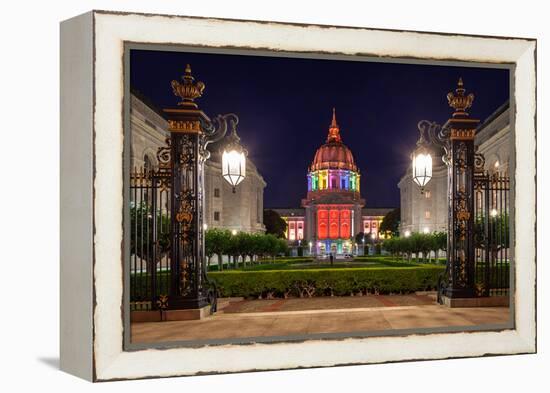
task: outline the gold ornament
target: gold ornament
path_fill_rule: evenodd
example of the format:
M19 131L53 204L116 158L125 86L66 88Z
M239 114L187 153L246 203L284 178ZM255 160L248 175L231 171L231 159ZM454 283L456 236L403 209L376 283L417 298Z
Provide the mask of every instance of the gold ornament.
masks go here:
M454 117L461 116L468 116L466 110L472 106L475 97L473 93L471 93L466 96L465 93L465 88L463 87L463 83L462 78L459 77L458 86L454 93L450 91L447 95L449 106L455 109L455 111L452 116Z
M197 108L197 105L193 101L197 98L201 97L203 92L205 88L205 84L200 81L195 82L195 79L192 75L191 70L191 66L187 63L184 74L182 78L183 83L173 80L171 84L174 94L183 100L177 104L188 107Z

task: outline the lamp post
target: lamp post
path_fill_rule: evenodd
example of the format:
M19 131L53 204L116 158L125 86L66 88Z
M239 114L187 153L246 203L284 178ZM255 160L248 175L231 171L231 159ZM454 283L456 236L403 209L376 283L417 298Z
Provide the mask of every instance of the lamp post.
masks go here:
M448 228L448 244L447 269L440 285L440 294L450 299L457 298L473 297L475 293L474 270L475 266L474 243L474 207L473 188L475 161L474 137L479 120L470 118L466 110L470 108L474 100L474 94L466 94L461 77L454 92L447 93L447 99L450 107L454 109L452 116L442 128L437 123L424 120L418 123L420 134L417 151L413 155L413 179L422 189L431 179L431 161L430 147L434 146L446 150L443 159L448 169L448 207L449 211ZM426 158L427 153L430 158Z
M188 64L180 81L173 80L171 84L174 95L182 99L176 108L163 109L168 121L170 137L167 141L168 147L159 149L159 161L169 170L170 194L170 264L171 272L168 309L185 309L198 310L191 316L199 318L203 315L202 310L210 304L212 313L216 310L216 292L213 284L208 281L205 265L203 212L204 208L204 163L211 155L206 148L209 144L220 140L226 135L229 123L231 130L230 149L236 148L235 140L238 118L235 114L218 115L213 121L202 111L194 101L202 96L205 86L204 82L196 81L191 72L191 68ZM244 168L245 158L238 156L240 167ZM243 181L240 179L234 186Z

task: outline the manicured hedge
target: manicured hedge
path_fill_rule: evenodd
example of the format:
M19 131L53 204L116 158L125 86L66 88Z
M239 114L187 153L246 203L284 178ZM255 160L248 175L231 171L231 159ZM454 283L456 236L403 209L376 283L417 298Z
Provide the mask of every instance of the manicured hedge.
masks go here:
M239 297L256 298L298 296L302 297L317 296L344 296L353 294L382 293L406 293L424 290L435 290L439 275L444 271L444 267L430 265L414 267L371 268L335 269L274 270L268 271L238 271L216 272L209 273L209 278L216 282L221 297Z

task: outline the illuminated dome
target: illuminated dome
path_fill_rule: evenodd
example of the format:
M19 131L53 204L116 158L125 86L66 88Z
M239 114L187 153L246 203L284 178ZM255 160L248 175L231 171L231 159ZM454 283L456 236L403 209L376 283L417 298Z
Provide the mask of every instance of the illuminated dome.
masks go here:
M308 172L308 192L328 191L332 192L349 191L359 193L359 185L360 175L351 151L342 141L340 133L340 129L336 121L335 109L333 109L333 115L326 142L317 150Z
M343 169L357 171L352 152L342 141L340 134L339 126L336 121L335 111L333 108L333 116L326 143L319 148L316 153L313 161L310 167L310 171L326 169Z

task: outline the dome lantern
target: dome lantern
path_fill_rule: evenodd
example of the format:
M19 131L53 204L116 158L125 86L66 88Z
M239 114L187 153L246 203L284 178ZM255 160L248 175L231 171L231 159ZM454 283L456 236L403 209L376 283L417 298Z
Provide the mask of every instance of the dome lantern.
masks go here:
M334 143L332 142L340 143L342 142L340 134L340 130L338 125L336 121L335 109L333 106L333 115L331 124L329 128L329 132L327 138L327 143Z
M333 108L333 112L332 121L330 125L326 143L317 150L310 168L311 171L327 169L339 169L357 171L357 167L354 161L353 155L351 151L342 141L340 133L340 129L336 121L335 108Z

